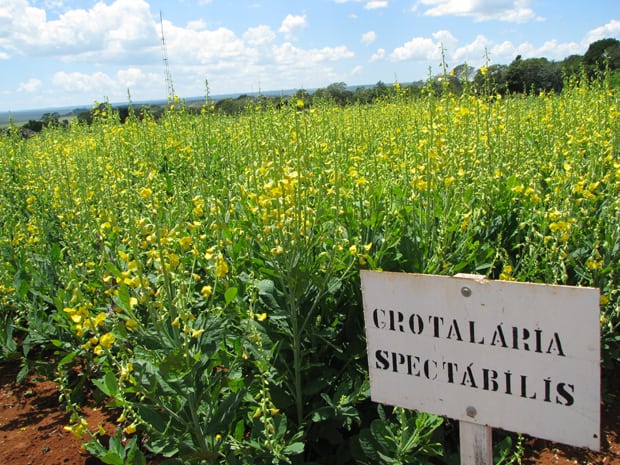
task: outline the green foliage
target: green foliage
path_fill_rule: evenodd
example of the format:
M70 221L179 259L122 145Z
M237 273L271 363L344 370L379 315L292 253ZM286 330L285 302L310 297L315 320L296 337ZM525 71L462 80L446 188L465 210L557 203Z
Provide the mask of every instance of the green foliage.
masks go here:
M601 289L601 325L604 365L611 370L620 359L618 278L620 258L618 98L609 81L568 80L561 94L502 97L496 75L507 70L490 66L479 73L484 93L473 83L454 93L451 80L431 80L420 89L384 85L368 105L339 106L327 101L309 105L310 94L302 92L280 106L254 101L234 117L206 104L198 114L176 99L157 121L151 113L129 112L126 118L106 104L92 108L92 124L48 129L28 141L14 135L0 139L0 342L2 360L21 360L23 377L32 368L60 382L63 401L72 415L71 431L86 438L90 452L111 463L141 463L150 453L169 463L370 463L449 462L455 451L448 427L437 417L397 409L391 413L370 403L359 279L360 268L445 274L475 272L497 279L594 286ZM81 411L85 390L118 418L117 430L110 436L83 422ZM518 454L519 444L503 440L499 456L507 460Z
M442 418L424 413L409 412L400 408L394 408L391 416L387 416L383 408L380 404L377 408L378 418L372 421L368 429L363 429L359 435L359 447L357 461L361 464L379 464L402 465L413 463L424 465L433 463L437 456L442 456L442 445L434 436L437 429L442 425Z
M508 67L506 74L506 82L507 90L514 93L523 92L531 92L536 93L562 90L562 80L561 69L559 64L551 62L544 58L538 58L522 59L519 55Z
M591 75L608 69L614 71L620 70L620 41L613 38L609 38L596 41L590 44L586 52L583 57L583 61Z

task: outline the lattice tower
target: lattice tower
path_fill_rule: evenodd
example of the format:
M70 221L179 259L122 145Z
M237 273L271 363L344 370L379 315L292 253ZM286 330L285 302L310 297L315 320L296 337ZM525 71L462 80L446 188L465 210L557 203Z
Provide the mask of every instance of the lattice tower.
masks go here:
M168 99L173 99L175 95L174 87L171 72L170 74L169 63L168 58L167 47L165 39L163 23L163 16L161 10L160 12L161 39L162 43L162 56L164 67L165 78L167 87Z

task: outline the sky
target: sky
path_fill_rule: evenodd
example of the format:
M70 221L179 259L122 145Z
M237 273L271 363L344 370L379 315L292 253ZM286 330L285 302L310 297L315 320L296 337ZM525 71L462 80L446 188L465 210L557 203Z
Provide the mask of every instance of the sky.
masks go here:
M337 82L355 85L417 81L441 72L442 54L449 70L464 62L476 69L485 64L509 64L517 55L561 60L571 54L584 54L589 44L603 38L620 38L620 2L616 0L135 0L0 0L0 111L91 105L96 101L123 103L166 99L168 92L162 46L162 27L169 73L176 95L182 98L238 93L324 87Z

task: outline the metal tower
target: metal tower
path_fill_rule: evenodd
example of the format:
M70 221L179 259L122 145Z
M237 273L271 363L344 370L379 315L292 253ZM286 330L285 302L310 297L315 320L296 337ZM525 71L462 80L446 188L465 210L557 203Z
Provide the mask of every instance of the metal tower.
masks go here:
M168 99L173 99L175 95L174 87L172 77L169 68L167 49L164 33L163 20L163 16L161 10L160 11L161 40L162 42L162 56L164 67L165 78L166 82L168 95Z

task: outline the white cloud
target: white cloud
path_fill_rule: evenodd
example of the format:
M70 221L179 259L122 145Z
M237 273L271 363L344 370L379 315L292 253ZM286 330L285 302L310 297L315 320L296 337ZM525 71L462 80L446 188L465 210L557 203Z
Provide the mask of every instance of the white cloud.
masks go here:
M368 1L364 7L366 9L370 10L383 8L387 8L388 6L388 1L386 0L371 0L373 1Z
M357 66L356 66L352 69L350 74L353 76L361 75L362 74L364 70L363 66L359 65Z
M398 61L421 60L427 61L440 59L441 55L440 44L435 42L431 38L416 37L390 52L389 59L392 61Z
M187 24L187 28L191 30L198 31L202 30L206 28L206 24L204 20L202 19L196 19L198 20L189 21Z
M340 4L351 2L358 3L365 3L364 8L370 10L383 8L387 8L389 5L389 0L334 0L334 2Z
M291 38L295 32L299 31L303 29L307 26L307 20L305 15L303 16L288 14L283 21L279 30L279 32L283 33L287 38Z
M119 70L116 75L118 82L125 88L131 88L144 81L145 77L145 73L140 69L136 68L127 68L129 69Z
M449 50L456 46L457 42L458 42L456 38L449 31L445 30L441 30L432 34L433 38L441 44L444 48Z
M542 57L558 61L574 54L583 54L587 48L582 44L571 42L561 43L554 39L537 46L529 42L523 42L518 44L514 44L510 41L506 41L496 44L481 36L478 36L477 40L481 45L485 44L491 63L497 63L508 64L512 62L517 55L519 55L524 58L538 58ZM468 63L476 63L481 64L484 60L480 57L471 59L474 54L475 47L471 43L470 46L463 47L468 49L469 53ZM478 39L482 37L483 41Z
M243 38L249 45L254 46L259 46L271 43L276 37L276 33L268 26L264 25L259 26L250 28L244 33Z
M361 43L368 45L372 44L376 40L377 36L375 32L373 31L369 31L365 33L364 33L361 38Z
M338 61L344 59L352 58L355 55L346 46L326 47L319 49L314 49L306 50L296 47L289 42L287 42L279 46L273 48L275 62L279 64L289 65L297 67L311 67L317 64L332 61Z
M424 15L431 16L468 16L473 18L478 21L495 20L518 23L523 23L535 20L543 20L528 6L532 0L420 0L413 6L412 11L417 11L421 7L429 7L424 11Z
M61 71L54 74L52 83L63 91L68 91L84 93L89 93L94 92L99 94L109 92L114 85L114 81L108 74L101 72L97 72L90 74L78 72L68 72Z
M385 57L386 53L385 49L381 48L379 48L371 57L370 61L372 62L377 61L383 60Z
M371 58L370 62L382 60L386 58L393 62L410 61L430 62L434 66L441 57L441 45L445 50L445 56L449 66L465 63L477 67L481 66L488 58L492 64L510 64L516 56L520 55L524 58L534 58L543 57L553 60L559 61L571 55L585 53L589 44L600 37L618 36L614 29L620 26L620 21L613 20L605 25L590 31L581 43L575 42L561 42L555 39L549 40L541 44L533 44L527 41L519 43L505 41L498 43L481 34L477 35L473 41L461 45L458 40L450 31L444 30L437 31L429 37L416 37L396 48L388 55L384 49L379 49Z
M26 0L13 0L0 10L0 49L4 49L5 53L16 55L71 57L81 61L96 61L134 54L140 54L145 47L157 45L158 31L150 13L150 5L143 0L117 0L109 5L99 1L90 9L75 9L67 11L54 20L48 20L45 10L30 6Z
M27 81L20 83L17 90L19 92L33 93L38 92L42 87L43 83L40 79L32 78Z
M456 64L460 64L466 62L469 64L475 64L479 65L483 64L485 59L484 55L485 51L492 45L492 41L487 38L483 35L478 35L472 42L457 48L451 54L451 58Z
M101 99L106 97L114 101L126 101L128 89L133 96L146 95L153 86L164 88L164 81L163 74L147 73L138 68L132 67L124 69L120 69L114 72L106 72L98 71L91 73L58 71L52 77L53 88L59 98L69 95L73 98L82 94L82 99L92 98ZM87 103L84 99L82 103Z
M608 38L616 38L620 37L620 20L614 19L604 25L599 27L592 30L587 33L584 39L583 44L587 46L593 42L603 39Z
M212 64L220 61L251 57L251 51L245 45L244 41L232 31L226 28L219 28L215 30L209 30L195 31L174 26L170 23L164 22L169 59L171 67L175 65L192 64Z
M554 39L544 43L542 46L536 48L535 55L537 57L544 57L553 60L562 60L571 55L584 53L585 51L583 46L575 42L560 43Z

